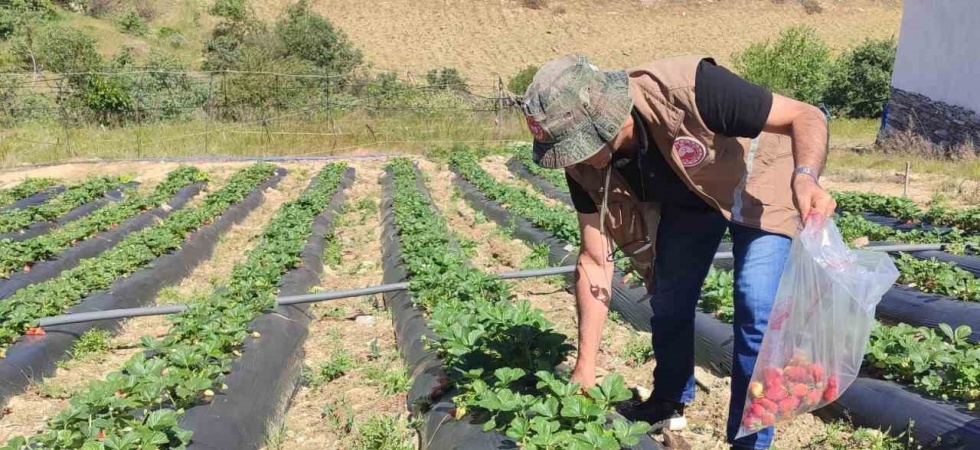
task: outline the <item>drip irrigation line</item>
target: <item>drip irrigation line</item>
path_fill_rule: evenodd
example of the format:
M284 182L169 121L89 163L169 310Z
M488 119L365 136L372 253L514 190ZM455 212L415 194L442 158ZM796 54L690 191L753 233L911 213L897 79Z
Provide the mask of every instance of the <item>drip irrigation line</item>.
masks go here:
M174 305L119 309L68 314L46 317L39 320L39 325L43 327L113 319L174 314L188 310L188 305ZM277 306L315 303L346 298L380 294L409 289L409 282L402 282L361 288L281 297L277 299ZM575 265L498 273L499 278L505 280L568 274L574 272ZM943 244L918 244L914 245L885 245L864 248L870 250L891 252L900 251L939 250ZM714 260L733 258L733 252L716 252Z

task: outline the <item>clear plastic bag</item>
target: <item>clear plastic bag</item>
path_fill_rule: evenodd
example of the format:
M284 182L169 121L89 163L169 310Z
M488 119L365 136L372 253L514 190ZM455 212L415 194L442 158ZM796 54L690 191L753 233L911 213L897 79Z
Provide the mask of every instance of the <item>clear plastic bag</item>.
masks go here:
M898 278L899 272L887 253L852 249L845 244L833 220L811 215L805 228L793 241L789 257L783 271L768 326L749 385L741 425L736 438L749 435L771 425L812 411L836 400L851 384L857 376L874 322L874 311L882 296Z

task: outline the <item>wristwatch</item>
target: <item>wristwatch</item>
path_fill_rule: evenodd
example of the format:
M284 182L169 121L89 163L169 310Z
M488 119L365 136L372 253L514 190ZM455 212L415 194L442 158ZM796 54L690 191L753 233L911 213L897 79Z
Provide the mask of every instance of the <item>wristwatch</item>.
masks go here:
M818 180L819 175L814 171L808 167L800 166L795 169L793 173L794 178L798 174L804 174L810 176L818 186L820 186L819 179Z

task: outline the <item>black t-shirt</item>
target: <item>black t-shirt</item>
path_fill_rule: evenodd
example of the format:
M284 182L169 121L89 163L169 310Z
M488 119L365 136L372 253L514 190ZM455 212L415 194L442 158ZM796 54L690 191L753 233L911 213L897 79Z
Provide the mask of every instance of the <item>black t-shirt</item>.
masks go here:
M695 88L695 101L702 120L712 132L726 136L755 138L762 132L771 109L773 96L767 89L744 80L723 67L714 64L705 59L699 63L696 73ZM649 142L650 147L645 155L629 158L616 152L611 163L627 180L635 193L644 201L678 202L687 204L704 205L703 201L689 189L667 163L660 151L654 148L654 142ZM566 174L567 181L574 206L578 212L587 214L598 212L598 208L592 199L579 184ZM644 125L634 111L634 119L639 127Z

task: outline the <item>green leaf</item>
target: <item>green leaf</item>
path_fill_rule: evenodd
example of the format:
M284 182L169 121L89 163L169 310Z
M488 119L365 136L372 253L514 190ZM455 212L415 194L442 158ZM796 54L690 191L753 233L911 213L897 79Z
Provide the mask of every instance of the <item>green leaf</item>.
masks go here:
M174 411L166 409L162 409L151 412L147 417L145 423L151 430L161 430L172 427L177 425L177 418Z
M553 397L549 397L541 401L535 402L531 407L531 412L547 418L553 418L557 416L559 411L559 403L557 399Z
M956 328L955 333L955 337L957 341L962 341L968 338L972 333L972 328L966 325L961 325Z

